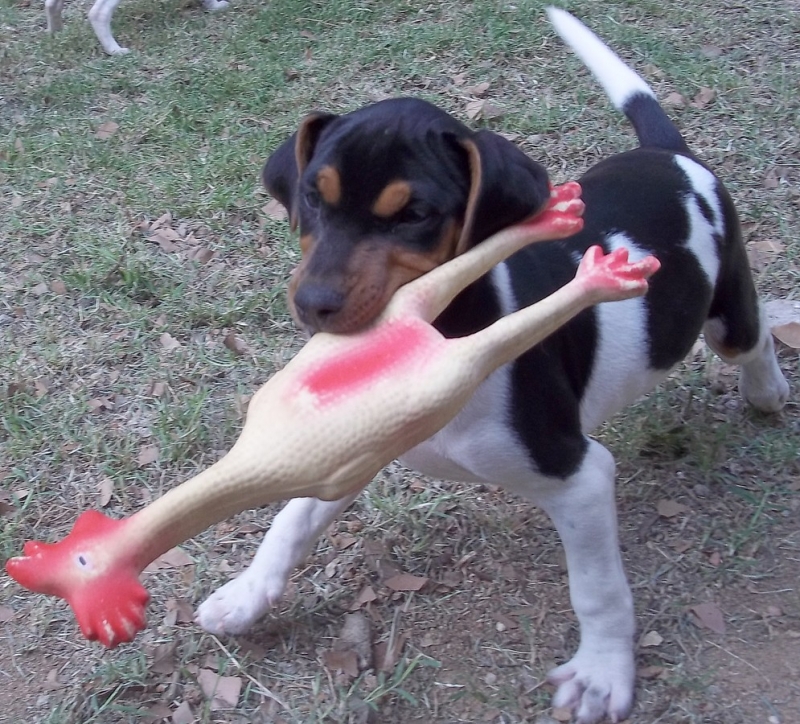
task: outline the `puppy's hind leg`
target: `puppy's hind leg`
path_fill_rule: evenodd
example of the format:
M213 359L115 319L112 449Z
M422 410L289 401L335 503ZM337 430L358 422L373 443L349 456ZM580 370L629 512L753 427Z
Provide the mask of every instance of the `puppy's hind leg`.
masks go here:
M241 574L223 586L205 600L197 610L196 621L205 630L216 635L244 633L282 597L292 571L305 559L319 536L357 497L359 491L337 501L324 501L314 498L299 498L289 501L275 518L249 567Z
M111 19L116 8L122 0L96 0L88 14L89 20L99 41L106 52L111 55L120 55L130 53L129 49L119 45L113 36L111 29Z
M740 391L744 399L756 409L766 412L778 412L789 398L789 386L779 366L767 320L758 299L743 246L737 232L733 236L729 269L717 282L708 319L702 329L707 345L726 362L741 366Z
M748 349L735 348L728 345L726 341L729 336L726 323L720 318L709 319L704 327L704 334L707 345L727 363L741 366L740 391L744 399L755 408L764 412L777 412L784 406L789 396L790 388L779 366L775 352L774 345L763 311L758 311L758 331L755 344Z
M618 541L614 484L615 464L611 453L595 441L589 440L589 446L579 469L565 479L545 479L523 493L547 512L558 530L566 552L571 600L580 626L580 645L572 659L551 671L547 678L558 687L553 700L554 706L571 708L578 724L594 724L608 717L613 721L621 721L628 715L633 703L634 671L633 639L635 626L632 596L624 572Z
M45 13L47 25L47 31L51 34L62 30L63 26L62 12L64 0L45 0Z

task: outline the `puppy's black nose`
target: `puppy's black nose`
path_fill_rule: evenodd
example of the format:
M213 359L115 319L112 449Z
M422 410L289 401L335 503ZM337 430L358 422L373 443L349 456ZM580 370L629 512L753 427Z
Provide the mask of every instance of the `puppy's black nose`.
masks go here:
M335 316L344 307L345 295L341 292L325 284L307 282L300 285L295 292L293 300L296 311L302 324L311 330L316 331L326 330Z

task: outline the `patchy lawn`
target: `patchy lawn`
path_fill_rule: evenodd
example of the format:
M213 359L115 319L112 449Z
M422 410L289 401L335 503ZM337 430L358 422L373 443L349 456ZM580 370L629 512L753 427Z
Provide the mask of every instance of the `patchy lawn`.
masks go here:
M545 23L542 2L422 3L399 0L235 0L226 14L210 15L191 2L127 0L112 24L129 57L105 57L85 19L86 2L67 5L64 32L48 38L41 3L0 0L0 448L0 552L4 561L31 538L53 540L65 535L80 510L100 506L113 516L127 515L218 458L235 440L249 394L303 344L288 316L284 288L299 255L295 238L257 184L261 163L311 109L342 112L387 96L415 94L433 100L466 122L505 132L561 181L573 178L595 161L632 145L630 129ZM110 652L83 641L64 602L28 593L0 573L0 708L9 721L75 724L131 722L553 722L544 673L571 654L577 640L560 546L550 523L540 512L499 490L426 481L392 465L328 533L293 580L283 605L245 637L219 640L191 624L192 607L247 564L274 511L245 512L188 542L147 574L150 626L134 643ZM793 398L779 416L758 416L741 405L734 371L700 347L661 389L599 432L618 458L622 545L637 605L639 632L637 703L632 722L794 723L800 710L800 444L798 351L779 343L780 360L793 386ZM725 178L742 216L757 282L766 300L800 299L800 100L800 5L795 1L669 3L586 0L562 4L584 18L648 78L695 150ZM342 635L366 654L359 667L339 649Z

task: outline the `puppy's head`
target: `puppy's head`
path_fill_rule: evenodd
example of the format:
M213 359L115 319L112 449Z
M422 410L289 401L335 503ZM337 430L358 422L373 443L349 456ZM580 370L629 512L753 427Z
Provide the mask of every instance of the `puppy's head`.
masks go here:
M508 225L522 220L540 210L550 196L546 171L503 138L487 131L474 132L431 104L415 99L386 100L343 116L315 113L304 120L298 131L271 156L263 171L264 186L288 209L293 229L299 227L302 259L289 284L290 306L296 321L309 332L324 331L342 333L358 330L379 315L397 288L465 250Z

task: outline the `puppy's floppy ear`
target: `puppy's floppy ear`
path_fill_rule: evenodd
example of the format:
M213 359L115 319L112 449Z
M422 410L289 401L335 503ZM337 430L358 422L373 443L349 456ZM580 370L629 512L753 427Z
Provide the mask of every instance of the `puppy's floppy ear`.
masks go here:
M262 183L270 194L285 206L290 216L291 230L295 230L298 224L297 201L299 180L313 153L320 134L327 124L338 116L332 114L312 113L303 120L298 130L269 157L262 171Z
M543 208L550 196L548 174L544 167L532 160L512 143L501 136L492 132L483 130L458 141L467 152L471 177L469 194L463 229L456 250L459 254L504 228L527 218Z

